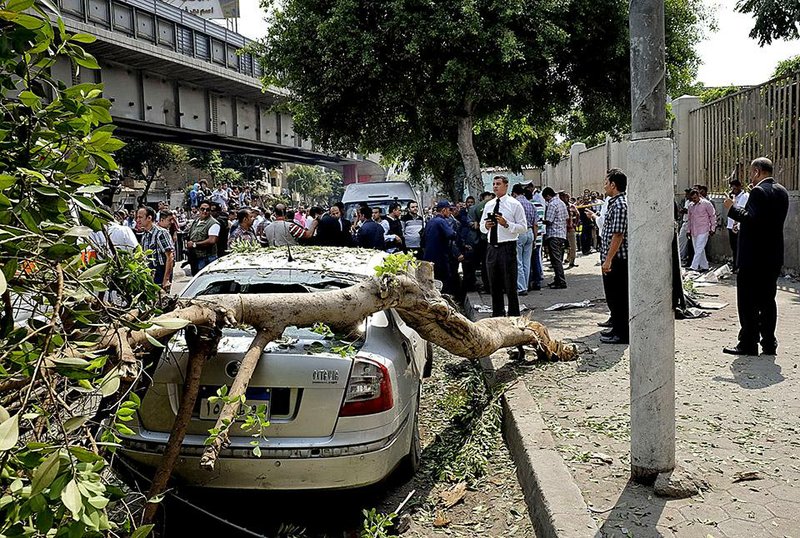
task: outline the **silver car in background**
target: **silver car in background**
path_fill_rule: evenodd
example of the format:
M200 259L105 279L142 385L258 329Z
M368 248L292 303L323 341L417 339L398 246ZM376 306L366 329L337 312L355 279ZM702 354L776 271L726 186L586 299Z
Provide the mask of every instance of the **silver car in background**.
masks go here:
M393 310L380 311L364 320L347 355L332 348L332 340L307 328L288 327L280 340L271 343L265 350L246 392L247 405L266 404L270 422L259 442L261 457L254 456L251 433L232 426L229 445L222 450L213 473L198 466L209 429L214 427L221 405L210 400L224 384L230 386L256 331L245 328L225 328L217 353L204 367L198 399L173 476L182 484L220 488L255 489L327 489L360 487L379 482L400 466L411 475L419 465L420 447L417 419L421 380L431 359L431 346L401 320ZM191 281L181 296L187 298L226 293L315 293L349 286L372 274L386 254L358 249L298 247L292 249L293 261L288 261L287 250L273 249L247 254L232 254L208 266ZM123 456L150 468L157 466L168 439L181 397L188 352L180 335L173 339L157 367L132 428L136 434L123 439Z

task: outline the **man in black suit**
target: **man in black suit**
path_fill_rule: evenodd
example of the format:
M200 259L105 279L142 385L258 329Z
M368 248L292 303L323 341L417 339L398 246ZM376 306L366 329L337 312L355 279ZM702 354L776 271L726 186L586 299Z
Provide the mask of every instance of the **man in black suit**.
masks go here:
M317 228L317 232L315 238L317 244L323 246L351 246L350 222L344 219L338 204L331 207L329 212L322 217Z
M752 189L745 208L734 207L734 201L729 198L723 202L729 217L740 223L738 238L737 306L741 328L736 347L724 348L723 352L735 355L757 355L759 336L763 354L774 355L777 351L775 332L777 318L776 295L777 279L783 264L784 254L783 226L788 210L788 194L785 188L774 180L772 161L763 157L753 160L750 169Z

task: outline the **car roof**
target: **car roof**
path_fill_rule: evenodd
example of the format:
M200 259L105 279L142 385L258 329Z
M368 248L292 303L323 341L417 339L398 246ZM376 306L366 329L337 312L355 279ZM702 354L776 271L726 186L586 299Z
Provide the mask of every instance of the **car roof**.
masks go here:
M306 246L293 246L290 251L293 261L289 262L288 247L269 247L253 252L228 254L203 270L204 273L246 269L285 268L301 270L322 270L366 276L375 276L375 267L382 264L388 253L371 249L338 247Z
M416 195L413 189L409 183L404 181L392 181L388 182L378 182L354 183L347 186L342 197L342 203L367 202L371 200L392 200L396 198L399 200L411 200L416 201Z

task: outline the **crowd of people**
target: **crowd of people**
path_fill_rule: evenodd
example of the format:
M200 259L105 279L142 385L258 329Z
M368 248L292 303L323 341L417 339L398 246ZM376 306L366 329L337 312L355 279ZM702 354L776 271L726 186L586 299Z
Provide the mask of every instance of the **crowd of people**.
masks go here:
M162 201L156 209L145 205L134 211L118 210L105 232L90 236L91 246L102 256L108 239L115 247L130 250L139 245L151 252L149 260L156 282L169 290L175 266L186 260L194 274L242 241L269 247L306 244L336 247L354 246L391 252L410 252L434 265L434 277L442 283L442 292L462 299L467 292L482 290L491 294L493 316L520 315L519 296L541 288L544 278L542 259L548 259L554 276L548 287L561 290L567 287L565 271L575 266L579 251L584 256L598 251L610 318L602 323L601 342L619 344L628 343L628 234L627 178L620 169L610 169L605 176L603 193L586 191L579 197L530 184L516 184L509 190L509 179L501 175L493 177L492 191L454 203L443 199L421 212L417 202L389 204L387 212L364 203L355 209L351 222L341 201L327 208L298 206L293 208L281 202L268 207L254 207L247 188L230 188L223 183L212 191L202 182L195 184L190 192L189 212L180 207L173 211ZM782 243L768 244L772 236L782 240L782 225L786 212L785 190L771 178L771 163L762 157L752 163L753 189L749 195L738 179L731 179L729 197L724 201L734 272L746 267L748 275L754 271L755 251L774 258L764 293L756 296L739 291L739 308L742 327L738 346L724 350L736 354L753 352L759 333L765 352L775 352L775 284L782 260ZM717 214L703 185L686 189L684 204L675 204L678 258L690 269L701 272L708 270L707 244L717 227ZM762 203L751 196L774 192L780 200L767 202L776 206L776 213L757 213ZM772 218L770 237L746 234L747 227ZM678 268L676 287L682 289Z

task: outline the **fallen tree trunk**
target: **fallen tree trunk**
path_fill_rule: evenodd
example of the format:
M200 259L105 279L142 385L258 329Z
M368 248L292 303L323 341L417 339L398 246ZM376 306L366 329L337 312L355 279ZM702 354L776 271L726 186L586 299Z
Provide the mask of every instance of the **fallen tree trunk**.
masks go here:
M423 262L413 271L370 278L346 288L309 294L286 293L235 295L209 295L186 302L174 311L153 319L151 329L129 332L130 348L152 347L152 339L165 340L177 330L176 318L198 326L218 326L235 323L250 325L258 329L258 333L249 350L235 379L216 425L220 432L203 454L201 465L207 469L213 469L219 450L227 443L227 428L222 427L226 421L234 420L252 374L266 344L279 337L287 326L305 327L321 322L338 331L349 332L371 314L390 308L395 309L406 323L424 338L456 355L471 359L485 357L502 348L532 344L541 360L572 360L578 357L576 348L551 338L545 326L526 317L488 318L473 322L457 311L434 287L431 264ZM116 333L108 335L108 346L115 347L113 340Z

